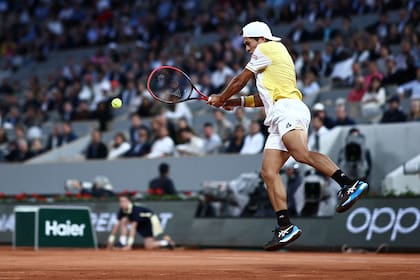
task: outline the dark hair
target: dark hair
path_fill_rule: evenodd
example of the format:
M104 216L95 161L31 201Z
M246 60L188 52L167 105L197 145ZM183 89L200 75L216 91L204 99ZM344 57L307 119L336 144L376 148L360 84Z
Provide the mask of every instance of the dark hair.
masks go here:
M161 175L164 174L166 174L169 170L169 165L166 163L161 163L159 166L159 171Z

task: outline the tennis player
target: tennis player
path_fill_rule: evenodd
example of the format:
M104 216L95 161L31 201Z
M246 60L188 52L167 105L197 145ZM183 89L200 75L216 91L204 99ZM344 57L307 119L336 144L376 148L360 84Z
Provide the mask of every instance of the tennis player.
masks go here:
M316 152L308 151L307 142L308 129L311 117L309 109L302 101L302 95L296 85L296 74L294 64L285 46L280 42L281 38L273 36L269 26L263 22L254 21L248 24L242 28L243 41L246 51L251 54L251 59L241 73L234 77L223 91L219 94L211 95L207 103L216 107L222 107L230 111L235 106L252 107L259 107L264 106L266 116L264 124L269 127L269 135L265 143L261 173L266 184L271 203L277 215L278 225L275 229L273 239L264 245L265 250L276 250L297 239L301 234L301 229L291 223L288 215L285 188L280 176L279 171L291 155L298 162L307 164L335 180L342 187L338 194L339 202L336 208L336 212L343 212L347 210L368 191L368 185L364 180L350 178L340 170L334 162L327 156ZM232 98L255 76L258 94Z
M108 239L108 243L107 248L109 249L113 248L118 230L120 230L120 236L119 241L123 245L122 250L131 250L134 243L136 232L140 234L144 239L144 245L145 249L166 248L173 249L175 245L169 235L165 235L162 240L156 240L155 237L163 233L163 231L158 218L150 209L133 204L127 196L121 196L119 199L120 208L118 214L118 223L114 226ZM130 229L128 234L128 238L126 238L126 228L129 223L130 225Z

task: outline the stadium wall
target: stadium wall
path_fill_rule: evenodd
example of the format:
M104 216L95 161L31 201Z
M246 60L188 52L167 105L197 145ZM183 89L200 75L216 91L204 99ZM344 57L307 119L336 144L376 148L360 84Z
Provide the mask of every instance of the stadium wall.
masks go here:
M299 217L293 218L293 222L301 227L303 231L303 236L290 246L291 249L309 248L314 249L338 249L344 245L354 248L375 249L384 245L389 251L420 251L420 198L367 198L360 201L348 212L324 218L308 218ZM195 218L195 213L198 205L197 201L155 201L145 202L146 206L154 210L159 216L166 234L170 234L178 244L187 246L261 248L262 244L271 238L271 231L275 223L274 218ZM111 230L116 221L118 206L117 202L73 203L72 205L90 206L91 211L92 223L97 235L98 243L104 245ZM13 207L17 204L0 204L0 243L11 244L14 225ZM135 244L140 245L143 241L137 236Z

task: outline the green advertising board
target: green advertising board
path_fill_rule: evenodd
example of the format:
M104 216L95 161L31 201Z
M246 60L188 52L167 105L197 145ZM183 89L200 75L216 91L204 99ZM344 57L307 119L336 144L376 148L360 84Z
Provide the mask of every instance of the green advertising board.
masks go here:
M15 216L14 247L29 246L34 246L35 248L48 247L66 247L89 248L97 248L96 235L93 231L90 210L88 207L78 206L18 206L14 208Z

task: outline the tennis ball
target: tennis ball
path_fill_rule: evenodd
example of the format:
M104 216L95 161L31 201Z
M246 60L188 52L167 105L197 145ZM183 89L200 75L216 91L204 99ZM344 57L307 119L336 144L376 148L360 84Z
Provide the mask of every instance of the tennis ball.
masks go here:
M120 108L122 105L122 100L120 98L116 97L117 98L113 98L111 102L111 106L116 109Z

